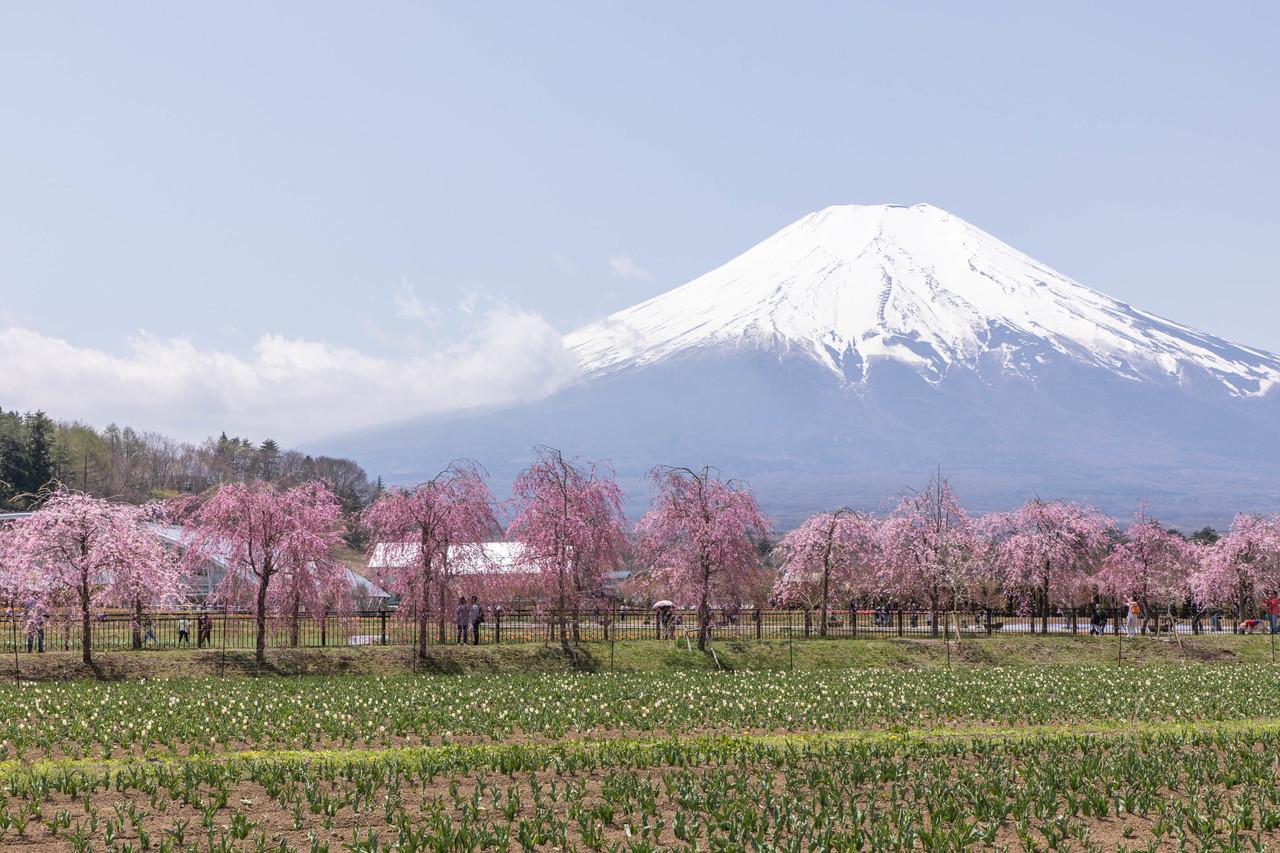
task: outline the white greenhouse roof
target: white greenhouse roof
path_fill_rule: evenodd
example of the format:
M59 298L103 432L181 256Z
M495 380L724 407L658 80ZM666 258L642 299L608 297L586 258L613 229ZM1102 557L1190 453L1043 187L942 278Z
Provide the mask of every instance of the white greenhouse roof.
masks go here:
M454 572L459 575L491 573L500 574L533 574L537 572L537 566L521 561L525 549L521 543L501 541L449 546L448 559L454 568ZM376 543L368 563L369 569L378 570L410 565L418 562L421 546L418 542Z

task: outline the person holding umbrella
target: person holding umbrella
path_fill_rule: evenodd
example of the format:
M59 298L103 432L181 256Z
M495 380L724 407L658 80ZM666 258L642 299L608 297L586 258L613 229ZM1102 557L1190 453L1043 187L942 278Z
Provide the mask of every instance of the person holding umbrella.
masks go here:
M656 614L656 617L659 639L673 638L672 627L672 611L675 605L672 601L664 599L654 603L653 608Z

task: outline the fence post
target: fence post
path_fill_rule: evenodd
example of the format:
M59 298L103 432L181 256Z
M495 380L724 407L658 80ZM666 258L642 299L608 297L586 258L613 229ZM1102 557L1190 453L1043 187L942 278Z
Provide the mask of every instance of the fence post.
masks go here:
M898 636L902 637L904 633L904 617L903 612L900 608L897 613L898 617L897 622Z
M851 636L855 638L857 637L857 621L858 611L855 605L850 607L850 616Z
M380 632L381 644L385 646L388 644L387 626L387 612L384 607L380 612Z
M495 610L495 644L501 644L502 614L504 613L500 607Z
M804 637L809 638L811 631L811 611L806 607L804 614Z
M754 611L753 616L755 627L755 633L757 641L762 640L762 615L758 606Z

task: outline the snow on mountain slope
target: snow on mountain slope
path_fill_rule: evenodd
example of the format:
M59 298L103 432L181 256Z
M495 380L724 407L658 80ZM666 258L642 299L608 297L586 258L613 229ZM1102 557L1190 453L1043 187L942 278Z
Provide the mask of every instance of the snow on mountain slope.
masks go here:
M994 357L1002 370L1034 378L1038 364L1059 356L1133 380L1181 383L1194 373L1207 375L1233 396L1261 396L1280 381L1280 358L1168 321L1098 293L1058 273L959 218L928 204L913 205L833 206L804 217L724 265L676 289L568 334L564 340L589 377L659 363L685 353L744 349L805 356L819 362L846 383L864 383L878 361L895 359L936 384L957 366L977 370Z

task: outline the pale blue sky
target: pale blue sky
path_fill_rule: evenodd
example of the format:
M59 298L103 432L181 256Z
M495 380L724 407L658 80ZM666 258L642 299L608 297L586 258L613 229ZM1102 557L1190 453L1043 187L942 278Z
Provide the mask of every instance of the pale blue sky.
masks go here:
M187 350L200 364L231 362L217 390L204 389L185 404L262 432L273 423L239 412L234 377L311 356L251 354L266 335L358 350L372 359L427 358L443 375L477 354L459 341L500 303L537 315L561 331L689 280L809 211L834 203L930 202L954 212L1079 281L1163 315L1250 344L1280 351L1280 203L1280 15L1275 4L886 3L874 4L604 3L306 4L6 4L0 12L0 325L9 328L8 360L76 362L53 380L27 371L25 384L0 385L0 406L39 405L91 418L161 419L162 405L111 413L76 392L94 373L79 362L125 355L111 370L141 369L128 341L141 330L167 341L156 362ZM182 432L198 428L175 421L149 424ZM138 377L160 395L166 377Z

